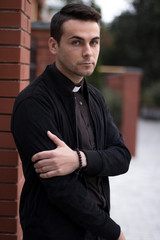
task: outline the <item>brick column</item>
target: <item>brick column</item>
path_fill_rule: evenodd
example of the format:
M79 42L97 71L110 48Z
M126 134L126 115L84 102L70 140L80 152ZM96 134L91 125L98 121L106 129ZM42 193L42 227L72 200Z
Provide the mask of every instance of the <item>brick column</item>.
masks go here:
M16 0L12 1L2 0L0 2L0 240L18 240L22 239L22 233L19 221L19 199L23 181L23 176L21 163L10 130L10 122L13 105L16 96L22 89L28 85L29 81L30 47L30 20L31 0Z
M116 91L120 91L122 94L123 99L122 112L122 124L120 128L120 130L122 133L126 144L130 151L132 156L136 156L136 147L137 125L137 121L139 113L140 91L142 72L140 69L134 68L131 69L123 67L123 73L119 74L110 75L106 78L106 82L109 87Z
M122 132L125 140L129 149L130 149L132 156L136 156L136 147L137 127L137 120L139 115L139 111L140 91L140 83L142 75L142 73L140 72L129 72L123 75L123 110L122 117L123 115L122 124Z
M50 36L50 23L48 22L32 22L32 24L31 35L34 40L36 48L36 71L35 75L37 76L39 75L45 70L46 66L46 65L51 64L55 61L54 57L49 51L48 44L48 40Z

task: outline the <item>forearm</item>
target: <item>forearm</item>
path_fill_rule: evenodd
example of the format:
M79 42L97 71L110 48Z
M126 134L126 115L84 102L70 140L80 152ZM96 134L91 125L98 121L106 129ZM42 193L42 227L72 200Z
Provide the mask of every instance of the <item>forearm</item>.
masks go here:
M55 205L69 218L85 229L92 232L94 234L108 239L109 240L117 240L120 234L120 228L103 210L98 207L96 202L91 198L82 184L80 183L76 174L72 174L62 177L58 177L50 179L44 180L40 179L43 183L48 194L50 201Z
M104 150L92 150L83 150L84 154L85 153L87 164L85 168L82 170L88 175L94 176L98 175L109 176L113 176L125 173L128 170L130 161L130 154L127 148L117 147L110 147Z
M96 140L96 150L83 150L86 156L87 161L87 165L83 170L87 175L94 176L114 176L125 173L128 170L130 161L131 158L130 153L125 144L123 140L123 138L121 134L115 125L103 98L101 98L102 102L100 106L102 106L102 111L104 114L104 118L102 118L102 123L98 129L98 126L95 130L96 134L95 142ZM95 120L95 127L97 123ZM94 114L94 110L93 108L93 112Z

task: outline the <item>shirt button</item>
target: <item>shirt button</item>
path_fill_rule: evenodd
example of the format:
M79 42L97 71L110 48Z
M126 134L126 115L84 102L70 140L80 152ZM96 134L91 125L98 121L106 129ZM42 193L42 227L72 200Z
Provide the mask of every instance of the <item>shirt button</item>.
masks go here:
M82 101L79 101L79 104L82 105L83 105Z

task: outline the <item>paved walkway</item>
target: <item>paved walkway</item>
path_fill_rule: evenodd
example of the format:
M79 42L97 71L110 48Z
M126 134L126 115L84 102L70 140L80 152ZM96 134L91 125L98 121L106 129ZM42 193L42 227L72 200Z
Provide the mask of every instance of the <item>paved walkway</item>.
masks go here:
M136 157L132 159L129 172L126 174L121 176L110 178L111 184L111 207L112 205L111 214L112 218L118 223L120 224L127 240L160 240L160 121L143 120L141 118L138 122L137 137L137 146Z

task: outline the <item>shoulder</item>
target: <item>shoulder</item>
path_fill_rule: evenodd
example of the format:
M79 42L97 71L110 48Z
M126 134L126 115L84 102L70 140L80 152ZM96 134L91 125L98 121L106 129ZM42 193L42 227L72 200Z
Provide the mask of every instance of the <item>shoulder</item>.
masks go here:
M91 84L89 83L87 83L87 85L89 93L97 95L95 94L97 94L100 95L98 94L102 95L101 91Z
M35 104L44 105L48 105L51 100L50 99L50 95L49 90L47 84L47 79L44 73L30 83L26 88L22 90L16 98L14 105L13 112L13 113L21 106L25 107L34 108Z
M89 97L95 101L96 101L101 105L106 105L106 102L102 93L102 92L91 84L89 83L87 83L88 89Z

